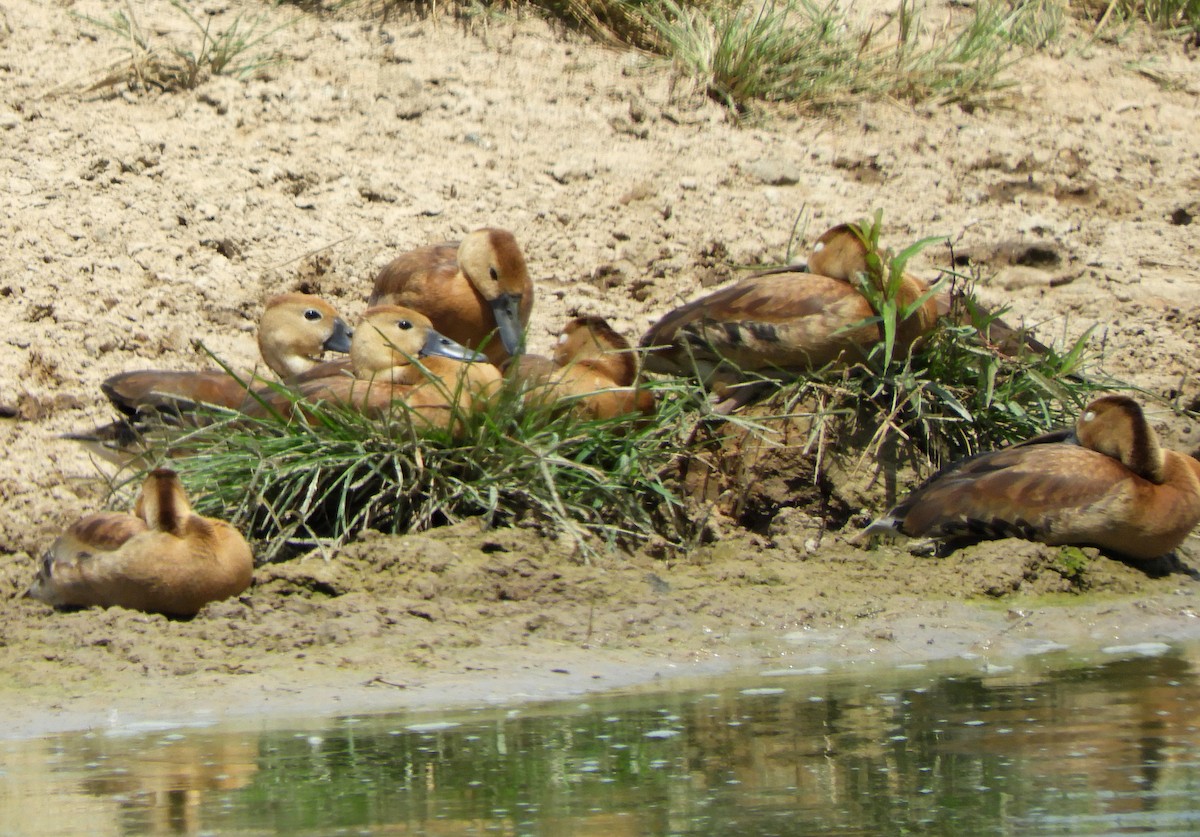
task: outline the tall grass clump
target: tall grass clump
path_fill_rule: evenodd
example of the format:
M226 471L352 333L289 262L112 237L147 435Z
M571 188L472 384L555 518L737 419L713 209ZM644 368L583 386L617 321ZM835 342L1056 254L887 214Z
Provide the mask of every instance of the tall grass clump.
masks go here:
M171 6L181 13L195 33L197 40L191 44L174 44L163 47L155 43L147 29L140 23L131 2L126 1L123 9L118 9L105 19L80 14L81 19L119 37L125 57L118 63L116 70L94 86L99 87L127 80L143 88L154 87L164 90L186 90L195 88L212 75L228 75L243 79L281 61L278 53L255 51L273 33L291 25L294 20L273 28L266 28L263 15L252 20L239 13L227 27L214 32L212 18L199 19L182 0L170 0Z
M1066 24L1066 0L1018 0L1013 6L1013 15L1009 23L1009 29L1012 40L1019 46L1035 50L1044 48L1056 42L1062 34Z
M665 0L639 7L659 36L659 51L669 57L680 76L689 79L715 99L740 111L758 102L788 103L812 110L858 99L893 97L915 102L932 101L985 102L1011 84L1001 73L1017 59L1013 46L1041 44L1058 32L1047 16L1062 11L1049 0L1026 0L1013 6L999 0L981 0L967 25L920 38L920 14L911 0L901 0L890 27L867 28L854 24L836 2L821 3L816 0L765 0L760 4L716 3L690 6L679 0Z
M227 519L258 543L259 561L272 560L303 548L334 549L368 528L390 533L414 532L478 515L496 525L526 522L573 538L584 554L602 543L631 542L659 537L681 544L689 535L684 505L669 482L672 462L692 420L695 394L683 387L663 387L659 416L652 422L638 419L584 420L561 408L524 404L520 394L507 387L487 409L454 411L453 430L428 427L399 400L386 417L370 417L342 403L302 404L289 419L280 413L259 420L228 412L213 415L207 426L181 430L159 429L148 441L150 452L143 464L151 466L168 455L181 454L171 460L201 513ZM279 385L275 391L296 397Z
M691 79L711 96L732 109L743 109L753 101L781 102L804 101L817 106L834 101L844 91L855 89L856 46L837 34L840 16L834 7L821 7L807 0L797 3L765 3L758 8L720 4L707 7L682 5L671 0L663 0L660 4L646 7L646 13L660 34L666 52L681 75ZM799 26L794 22L798 14L803 18Z

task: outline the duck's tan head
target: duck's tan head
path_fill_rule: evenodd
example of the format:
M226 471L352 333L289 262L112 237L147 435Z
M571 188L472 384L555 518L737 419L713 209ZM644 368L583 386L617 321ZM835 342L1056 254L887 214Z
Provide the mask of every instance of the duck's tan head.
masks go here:
M849 282L858 274L868 274L870 281L878 287L885 277L870 274L867 245L856 227L843 223L828 230L820 236L814 245L808 261L809 272ZM898 325L897 343L906 350L933 327L939 315L937 298L932 296ZM905 272L895 293L897 302L906 308L914 304L930 290L925 282ZM881 249L878 253L883 266L889 265L891 255L889 251Z
M842 224L825 231L813 245L808 261L809 272L849 282L856 274L867 271L867 246L856 230L850 224Z
M166 468L152 470L147 476L134 506L134 515L143 519L151 529L182 536L192 515L192 509L179 477L173 470Z
M414 310L400 306L387 305L373 307L366 312L354 335L350 350L351 361L357 378L372 378L394 368L411 365L418 358L432 355L467 361L482 359L479 354L442 335L434 329L430 320L424 315Z
M532 304L533 289L524 256L512 233L499 228L484 228L470 233L461 242L458 251L458 264L463 273L490 307L494 316L501 341L508 352L514 356L520 352L524 328L527 323Z
M303 373L319 363L325 351L344 352L350 351L351 330L330 304L316 296L299 293L288 293L273 298L268 301L259 323L258 342L263 359L272 370L282 378Z
M586 362L590 367L611 378L617 386L631 386L636 378L637 364L635 355L628 340L612 328L604 318L593 316L586 316L572 319L563 330L554 349L554 362L560 367Z
M1108 395L1091 402L1079 417L1076 424L1076 435L1081 445L1118 460L1135 473L1152 482L1160 484L1164 481L1165 458L1155 432L1146 420L1140 405L1131 398L1121 395Z

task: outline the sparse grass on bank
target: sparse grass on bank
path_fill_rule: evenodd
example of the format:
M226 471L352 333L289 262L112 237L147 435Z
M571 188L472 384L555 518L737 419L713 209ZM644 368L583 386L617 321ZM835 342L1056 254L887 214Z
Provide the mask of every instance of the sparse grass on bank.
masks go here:
M761 103L819 109L863 99L897 98L909 101L961 102L976 105L992 100L1011 84L1000 74L1020 56L1019 49L1042 47L1057 38L1064 17L1059 0L983 0L952 23L930 29L922 25L922 6L912 0L900 0L886 25L858 24L840 4L823 0L766 0L744 3L733 0L534 0L528 3L500 0L482 6L500 11L532 7L581 29L603 42L630 46L666 57L672 63L681 83L693 86L735 111L746 111ZM432 4L348 0L350 5L381 14L396 8L437 8ZM478 9L480 4L463 2L458 9Z
M505 0L491 3L461 2L446 6L466 15L480 8L514 9L526 4L586 31L599 40L656 53L670 61L681 83L692 86L738 113L766 104L814 111L867 99L895 98L911 102L958 103L973 107L997 100L1013 82L1004 73L1026 50L1043 48L1058 39L1064 26L1065 4L1060 0L982 0L952 21L936 27L923 26L923 6L914 0L900 0L884 25L857 23L838 3L821 0L766 0L741 4L735 0L534 0L530 3ZM239 14L229 26L213 32L213 17L198 17L180 0L169 0L195 32L194 42L161 44L141 24L130 0L106 18L83 16L86 21L120 38L125 57L95 88L125 82L167 90L192 89L212 75L248 76L281 60L277 54L256 49L277 29L268 29L262 17L251 20ZM1088 7L1101 30L1109 23L1141 19L1164 30L1200 33L1200 0L1095 0ZM361 14L386 15L403 10L438 10L437 4L388 0L341 0L337 2L295 2L290 4L310 13L359 9Z
M230 75L241 79L278 62L280 58L276 53L256 51L266 38L282 27L267 28L264 18L248 19L239 13L228 26L214 31L212 17L199 18L180 0L170 0L171 6L177 10L194 32L193 40L185 43L160 44L139 19L132 2L126 0L123 7L113 11L107 19L80 15L81 19L119 38L124 56L106 77L92 86L98 88L125 82L144 88L152 87L164 90L187 90L195 88L212 75Z
M1018 56L1012 47L1034 39L1029 33L1036 28L1046 38L1050 27L1032 21L1045 13L1043 4L1023 3L1015 7L989 0L980 3L962 28L942 30L922 39L919 10L907 0L900 1L891 26L869 28L855 23L835 3L822 4L813 0L770 0L760 5L681 5L672 0L662 0L641 10L661 36L661 51L671 59L679 74L731 108L743 110L757 101L792 104L809 109L843 104L856 99L893 97L915 102L929 101L981 103L996 95L1011 83L1000 75Z
M1155 28L1169 32L1180 33L1200 34L1200 0L1106 0L1088 0L1082 5L1097 15L1097 30L1102 31L1106 25L1119 24L1140 20Z

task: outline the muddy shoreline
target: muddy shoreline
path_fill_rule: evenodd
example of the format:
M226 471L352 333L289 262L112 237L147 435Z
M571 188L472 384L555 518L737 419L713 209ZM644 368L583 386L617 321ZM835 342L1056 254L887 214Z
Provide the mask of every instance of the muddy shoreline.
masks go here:
M648 556L613 554L584 565L572 561L567 546L523 530L487 530L470 521L417 536L369 536L329 562L316 556L259 568L255 586L236 601L214 603L189 622L120 610L55 613L25 598L8 610L9 625L23 624L20 641L5 644L2 696L11 708L7 735L17 737L80 729L135 730L144 726L330 716L366 712L442 710L553 699L620 688L663 688L698 676L791 668L908 665L956 658L981 669L1052 651L1093 652L1108 646L1200 640L1200 585L1184 564L1161 576L1091 553L1084 574L1089 592L1069 592L1082 581L1064 582L1057 550L1017 540L970 547L945 560L917 557L896 546L866 551L834 542L816 555L799 556L787 542L765 544L736 533L675 563Z

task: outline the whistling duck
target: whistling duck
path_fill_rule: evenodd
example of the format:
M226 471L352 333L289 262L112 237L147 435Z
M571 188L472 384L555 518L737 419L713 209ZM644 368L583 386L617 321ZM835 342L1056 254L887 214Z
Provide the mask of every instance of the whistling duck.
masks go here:
M481 360L483 356L438 333L424 314L401 306L383 305L370 308L354 333L350 353L353 374L346 372L308 381L295 388L302 402L329 402L346 404L372 416L396 414L395 402L403 401L414 415L435 426L447 427L454 411L479 407L500 387L501 375L495 367ZM259 402L248 406L244 412L255 417L272 412L285 413L293 409L284 391L258 390Z
M157 468L146 477L132 514L107 512L90 515L72 524L55 542L40 561L38 573L27 595L57 607L117 606L178 616L192 616L209 602L237 595L250 586L253 563L252 551L240 533L228 523L194 514L175 471Z
M1139 405L1129 397L1111 394L1091 402L1078 419L1074 431L1060 431L1013 446L968 458L941 471L866 530L867 534L892 531L915 537L970 540L1016 537L1052 544L1090 545L1144 560L1162 555L1178 547L1200 520L1200 462L1189 456L1161 448Z
M298 293L288 293L269 299L259 323L258 343L264 363L282 379L286 380L311 373L320 367L321 355L327 351L346 353L350 350L351 330L330 304L316 296ZM156 370L141 370L112 376L101 384L101 389L118 409L132 417L145 410L180 410L202 403L237 409L243 406L247 397L246 382L255 380L251 375L241 381L222 370L172 372Z
M822 235L814 245L807 262L807 268L810 272L849 282L858 274L868 272L868 249L863 239L851 225L844 224L832 228ZM981 305L976 305L977 316L984 324L979 336L1005 354L1016 355L1027 350L1040 355L1046 355L1050 350L1025 330L1012 327L999 317L993 315ZM942 291L933 296L938 317L951 317L959 325L977 327L971 312L961 305L955 305L954 291Z
M874 309L849 278L866 266L864 244L847 225L828 230L817 240L809 265L811 273L796 265L761 272L678 308L664 316L642 337L641 346L648 350L644 364L647 371L685 375L697 374L721 396L747 372L770 376L818 369L849 356L862 356L883 337L877 323L854 326L876 316ZM898 324L894 351L903 355L937 320L937 302L927 298L912 315ZM912 306L929 292L924 282L906 274L902 277L895 297L900 306Z
M481 348L492 363L497 364L520 352L524 330L529 320L534 298L534 291L523 254L512 233L502 229L486 228L471 232L459 243L447 243L423 247L400 255L379 272L368 303L370 307L391 304L412 308L426 315L438 331L468 348Z
M525 387L531 399L573 404L578 411L591 418L604 419L635 413L650 414L656 409L653 394L635 386L638 371L636 356L629 342L600 317L578 317L569 322L558 339L552 360L538 356L522 356L513 359L505 373Z

